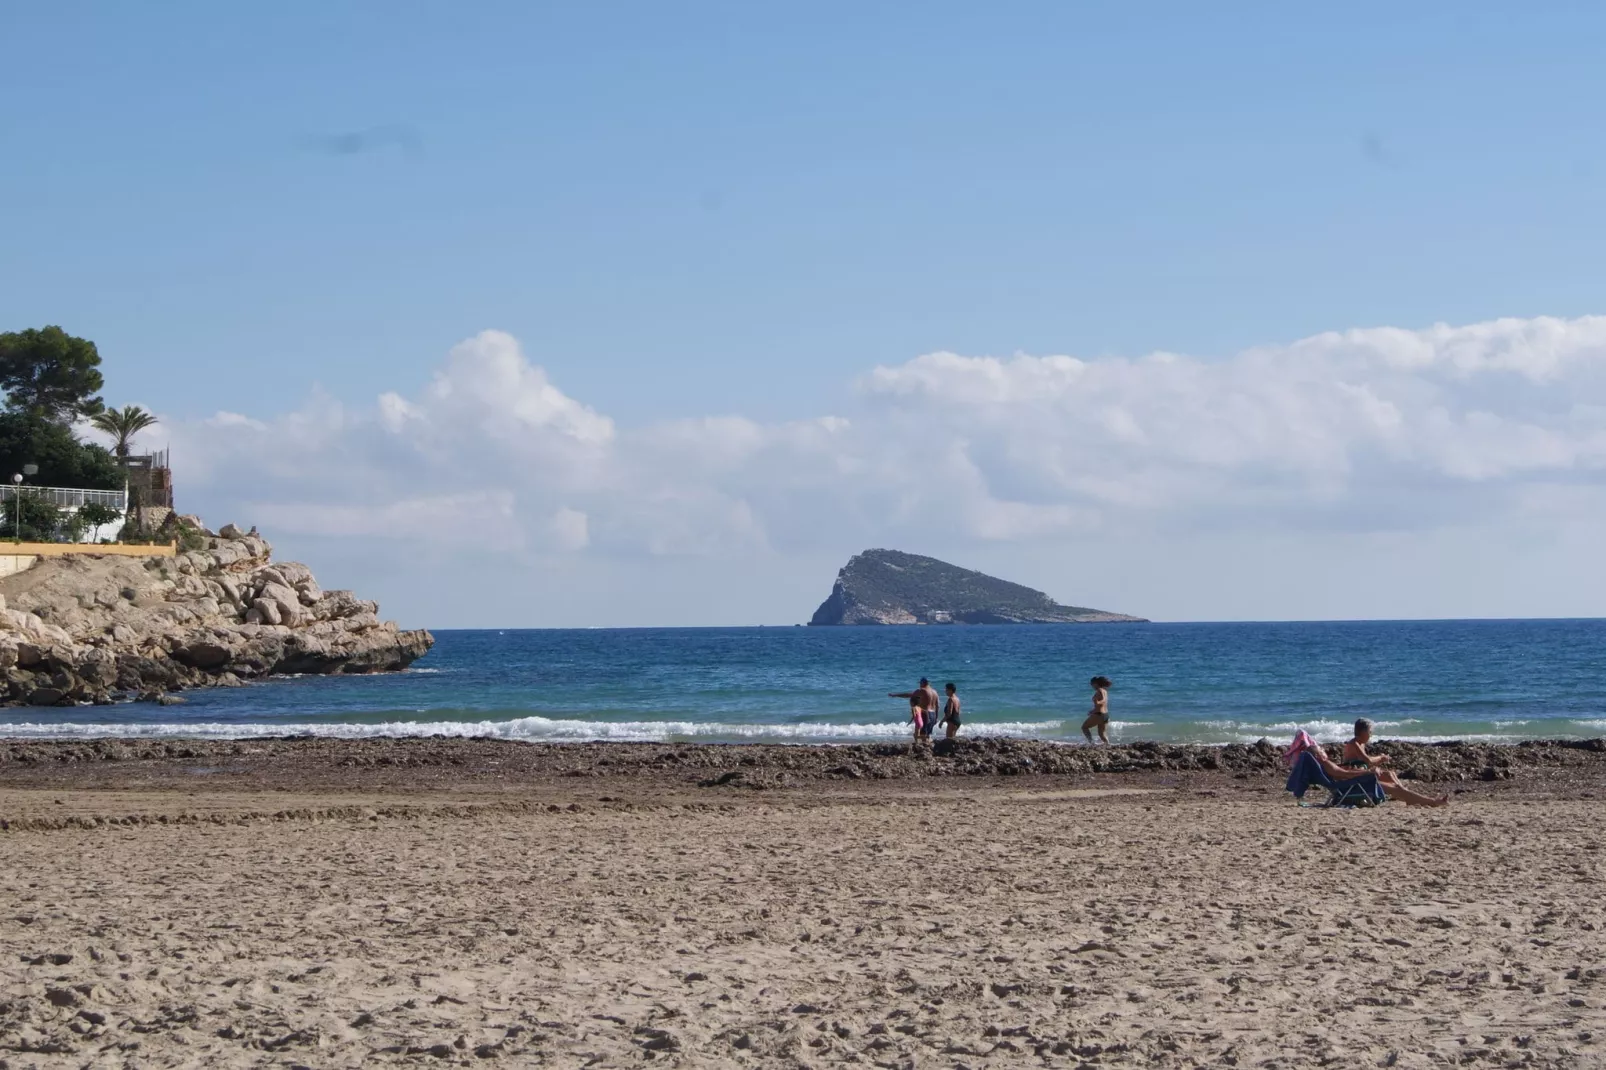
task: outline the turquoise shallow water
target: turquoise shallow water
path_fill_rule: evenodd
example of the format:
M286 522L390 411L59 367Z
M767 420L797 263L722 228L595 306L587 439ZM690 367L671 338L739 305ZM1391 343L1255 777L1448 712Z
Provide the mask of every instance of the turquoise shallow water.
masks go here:
M234 736L307 732L343 736L449 733L533 740L649 740L839 742L903 738L906 705L884 694L912 688L920 676L957 683L965 702L967 732L1078 740L1092 674L1111 675L1114 739L1208 742L1284 739L1301 727L1327 739L1346 738L1355 716L1371 716L1385 738L1499 740L1606 735L1606 620L955 626L954 627L445 631L431 654L407 673L372 677L280 679L243 688L189 692L187 705L0 711L0 736L77 737L101 735Z

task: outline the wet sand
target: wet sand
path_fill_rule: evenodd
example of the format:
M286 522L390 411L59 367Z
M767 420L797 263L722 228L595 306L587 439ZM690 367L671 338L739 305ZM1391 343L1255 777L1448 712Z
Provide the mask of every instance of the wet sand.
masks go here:
M13 1067L478 1065L555 1066L1213 1067L1217 1066L1606 1066L1606 915L1601 762L1454 782L1447 810L1328 811L1293 807L1274 772L1184 770L957 776L781 776L757 763L722 781L737 751L715 748L705 768L592 747L582 773L528 771L528 752L444 746L419 767L366 761L385 747L287 764L272 746L227 768L213 755L0 762L0 1060Z

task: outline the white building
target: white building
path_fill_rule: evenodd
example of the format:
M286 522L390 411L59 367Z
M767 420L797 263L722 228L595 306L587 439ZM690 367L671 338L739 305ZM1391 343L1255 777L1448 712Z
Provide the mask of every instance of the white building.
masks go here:
M127 519L129 495L126 485L122 490L98 490L92 489L48 487L12 483L0 485L0 502L5 502L20 495L24 498L43 501L52 505L70 516L91 502L111 507L118 515L118 519L101 526L99 530L87 528L80 537L80 542L94 542L100 539L116 539ZM4 524L0 520L0 539L14 537L13 531L3 530Z

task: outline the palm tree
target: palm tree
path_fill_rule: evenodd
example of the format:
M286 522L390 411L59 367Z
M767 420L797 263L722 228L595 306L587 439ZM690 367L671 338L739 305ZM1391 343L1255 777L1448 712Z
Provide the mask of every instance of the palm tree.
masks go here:
M158 423L157 417L136 405L128 405L120 409L107 409L93 417L91 423L97 429L113 437L114 441L113 451L120 462L126 463L132 438L140 432Z
M125 480L131 441L134 436L158 422L156 417L137 405L128 405L120 409L107 409L94 415L91 420L92 426L114 438L113 451L118 461L125 469ZM138 485L126 484L128 489L127 514L136 532L143 532L145 525ZM123 537L127 538L129 525L125 524Z

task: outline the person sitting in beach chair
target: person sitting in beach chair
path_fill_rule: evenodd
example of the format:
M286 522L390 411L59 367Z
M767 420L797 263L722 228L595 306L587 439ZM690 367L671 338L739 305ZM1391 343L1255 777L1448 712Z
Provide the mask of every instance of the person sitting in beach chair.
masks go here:
M1300 804L1312 784L1325 788L1329 795L1328 806L1375 806L1391 798L1412 805L1435 807L1447 805L1448 796L1430 796L1405 787L1394 773L1373 768L1368 769L1346 768L1331 761L1321 747L1301 731L1285 757L1292 765L1286 788Z
M1355 720L1353 738L1345 744L1341 758L1341 764L1346 767L1367 770L1376 769L1390 762L1390 757L1385 754L1373 754L1367 750L1373 726L1373 722L1365 717Z
M1349 807L1378 805L1388 799L1375 775L1358 771L1347 779L1328 775L1316 756L1321 751L1309 748L1298 755L1290 772L1285 789L1293 794L1298 805L1305 805L1304 798L1311 785L1323 788L1328 794L1327 806Z

